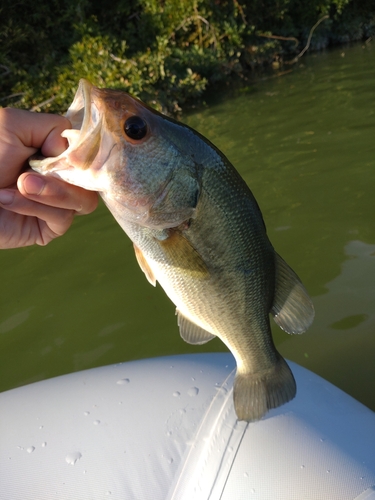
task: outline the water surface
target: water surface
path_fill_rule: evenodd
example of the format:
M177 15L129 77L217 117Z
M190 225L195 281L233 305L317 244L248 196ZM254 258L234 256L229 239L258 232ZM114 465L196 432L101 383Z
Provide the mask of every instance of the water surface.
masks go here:
M316 320L308 332L299 336L290 336L273 326L275 342L282 354L326 378L375 410L375 195L375 52L373 44L342 48L307 57L290 74L261 80L240 91L216 95L205 109L183 117L184 121L204 134L226 154L249 184L261 207L270 238L277 250L300 276L313 298L316 309ZM0 391L42 379L74 371L133 359L190 352L222 351L227 348L217 339L203 346L191 346L182 341L178 333L174 308L160 287L152 288L136 264L132 244L102 204L93 215L77 218L68 234L45 247L0 251Z

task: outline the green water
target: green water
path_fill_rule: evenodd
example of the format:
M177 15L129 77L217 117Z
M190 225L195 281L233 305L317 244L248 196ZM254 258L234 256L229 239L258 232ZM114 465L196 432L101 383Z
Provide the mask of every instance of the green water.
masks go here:
M289 336L274 326L273 330L275 341L282 354L321 375L375 410L375 116L375 46L370 44L343 48L302 59L304 63L287 75L261 80L244 90L214 96L207 108L182 118L222 149L248 182L261 207L271 240L277 250L299 274L313 298L316 309L316 319L309 331L301 336ZM181 353L226 350L221 341L215 340L203 346L191 346L180 340L173 307L160 287L152 288L136 264L131 243L102 204L93 215L77 218L69 233L46 247L35 247L0 252L0 391L46 378L74 371L132 359Z

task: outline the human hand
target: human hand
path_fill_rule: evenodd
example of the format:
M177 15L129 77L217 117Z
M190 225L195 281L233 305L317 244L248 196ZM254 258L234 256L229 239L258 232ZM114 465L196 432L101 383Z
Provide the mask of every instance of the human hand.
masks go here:
M64 234L70 226L75 214L87 214L95 210L98 202L97 192L88 191L76 186L70 185L59 179L51 176L43 176L30 170L21 174L29 157L40 149L44 156L57 156L67 148L67 141L60 135L63 130L71 127L70 122L64 117L52 114L43 114L3 107L0 111L0 249L21 247L34 244L45 245L55 238Z

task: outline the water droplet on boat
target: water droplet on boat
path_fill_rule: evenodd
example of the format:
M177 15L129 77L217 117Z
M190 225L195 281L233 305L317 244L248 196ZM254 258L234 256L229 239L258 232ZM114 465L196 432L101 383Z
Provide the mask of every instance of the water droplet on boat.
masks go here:
M69 453L65 458L65 461L70 465L75 465L76 462L81 459L82 455L80 452L71 452L73 453Z
M92 424L96 425L99 425L101 423L100 420L96 420L92 422L94 423Z
M43 442L41 446L44 447L48 446L47 445L47 442Z
M188 395L192 397L197 396L199 392L199 389L196 387L191 387L188 391Z
M180 396L180 392L176 391L173 393L174 398L175 397L179 397Z
M35 448L34 446L31 446L29 447L25 450L29 453L30 453L34 452Z
M85 411L84 414L84 416L86 416L90 415L90 412L89 411Z
M255 493L255 489L253 488L249 491L254 494Z
M247 472L245 472L244 475L245 478L248 478L249 476Z
M173 458L169 458L171 459L168 459L168 463L171 464L173 463Z
M130 379L126 378L122 379L121 379L117 381L117 384L120 385L124 385L129 383L130 381Z

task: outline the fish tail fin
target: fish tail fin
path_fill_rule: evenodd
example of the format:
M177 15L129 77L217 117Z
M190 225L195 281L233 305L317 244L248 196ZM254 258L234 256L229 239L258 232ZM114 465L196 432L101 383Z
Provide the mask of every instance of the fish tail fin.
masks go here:
M292 373L286 361L280 356L275 364L266 372L258 373L242 373L237 370L234 386L234 404L236 413L239 420L254 421L259 420L269 409L278 407L294 398L296 391L296 384Z

